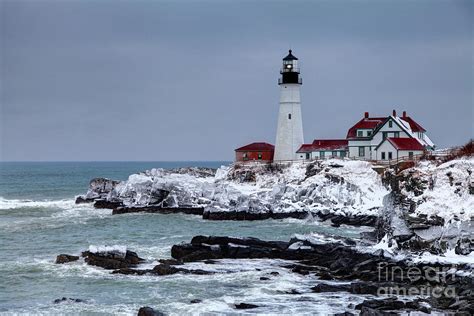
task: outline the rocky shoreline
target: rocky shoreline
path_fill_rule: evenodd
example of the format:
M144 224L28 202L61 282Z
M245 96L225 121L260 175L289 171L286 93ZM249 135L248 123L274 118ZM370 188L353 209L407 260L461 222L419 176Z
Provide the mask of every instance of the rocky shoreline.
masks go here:
M201 262L212 264L221 259L283 259L282 267L294 273L301 274L314 279L315 286L310 289L313 293L334 292L343 292L370 296L364 302L355 306L347 306L348 316L359 311L364 315L380 315L387 312L393 315L414 311L429 313L434 312L463 314L468 315L474 313L474 278L470 275L463 275L461 271L469 271L469 265L452 265L415 263L408 260L396 260L382 250L367 252L361 251L353 240L343 238L330 242L323 242L294 238L287 242L281 241L266 241L254 238L237 238L222 236L195 236L190 242L174 245L171 250L172 259L161 259L159 264L151 269L140 269L140 264L145 261L129 249L121 253L113 250L100 252L83 251L82 256L86 263L111 270L113 274L164 276L178 273L203 275L217 273L203 269L186 269L187 262ZM417 297L414 293L425 289L439 289L441 295L437 295L435 291L423 298ZM241 302L235 305L235 309L258 308L258 305ZM290 294L299 295L299 291L295 290Z
M181 213L200 216L206 220L250 221L289 218L325 221L336 227L343 225L374 227L374 231L362 234L362 241L334 237L321 241L296 237L287 242L220 236L195 236L190 242L174 245L171 250L172 259L163 259L151 269L140 268L139 256L130 255L135 261L126 263L127 253L121 254L122 261L107 263L111 258L86 252L82 254L88 264L94 264L110 270L115 274L135 275L206 274L217 273L206 269L188 268L189 264L195 262L211 264L217 260L264 259L285 260L284 269L314 279L313 293L342 292L367 296L366 300L354 306L348 305L345 315L397 315L404 312L474 314L474 282L471 265L462 262L474 252L474 213L473 181L474 161L473 157L441 163L426 161L405 170L386 169L381 176L375 173L369 163L343 160L339 161L312 162L304 167L300 165L276 166L266 165L234 166L217 170L193 168L168 171L154 170L131 176L127 181L121 182L100 178L92 180L87 194L77 198L76 203L94 203L94 207L111 209L114 215L141 212L167 214ZM423 254L434 256L465 256L450 262L413 261L413 257ZM235 309L254 309L260 306L244 302L236 302ZM63 254L57 257L57 263L66 263L77 258ZM290 294L299 295L299 290L293 290Z

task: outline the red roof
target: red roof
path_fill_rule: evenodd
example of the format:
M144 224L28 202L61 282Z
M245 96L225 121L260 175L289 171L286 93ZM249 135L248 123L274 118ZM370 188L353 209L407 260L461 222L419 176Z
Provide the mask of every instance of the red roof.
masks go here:
M235 149L235 151L274 151L274 146L271 144L263 142L255 142L239 148Z
M426 130L420 125L416 122L410 117L406 116L401 116L403 117L399 117L402 119L408 123L409 123L410 127L413 132L425 132Z
M358 122L348 130L347 137L345 138L357 138L357 129L374 129L384 122L388 117L364 117ZM426 130L420 125L416 122L410 117L405 115L400 117L402 119L407 122L410 126L412 132L425 132Z
M348 140L344 139L320 139L322 140L315 139L312 144L303 144L297 152L308 152L325 150L329 151L336 150L347 150L348 142Z
M357 137L357 129L375 129L378 125L383 123L386 119L386 117L367 117L369 118L364 118L362 119L348 130L347 137L348 138L353 138Z
M417 139L413 138L388 138L388 140L396 149L401 150L424 150L423 146Z

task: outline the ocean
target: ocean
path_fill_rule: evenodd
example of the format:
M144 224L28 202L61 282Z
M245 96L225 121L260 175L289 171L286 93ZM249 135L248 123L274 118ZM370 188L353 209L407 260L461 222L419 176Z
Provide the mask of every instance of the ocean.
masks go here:
M191 166L219 167L230 162L1 162L0 170L0 314L65 315L135 315L141 306L150 306L169 315L196 314L236 314L233 304L243 302L262 306L245 313L286 314L325 314L333 312L343 312L348 304L361 302L364 297L341 293L312 293L310 288L318 283L314 276L304 276L288 271L281 260L222 260L216 264L190 263L190 267L215 271L210 275L134 276L112 274L106 270L85 264L82 260L68 264L58 265L53 262L58 254L79 254L91 245L116 245L125 246L147 260L149 267L156 265L158 259L170 258L170 250L173 244L189 242L194 235L218 235L242 237L255 237L268 240L288 240L296 234L329 234L354 238L358 238L363 228L343 227L335 228L315 220L270 220L249 222L241 221L207 221L198 216L179 214L141 214L111 215L111 210L94 209L90 204L74 205L75 196L86 192L90 180L95 177L105 177L124 181L130 174L153 168L171 168ZM81 303L53 303L63 297L85 300ZM193 299L200 299L202 303L190 304ZM302 295L288 294L295 289ZM259 278L265 276L271 279L264 281ZM276 277L269 273L280 272Z

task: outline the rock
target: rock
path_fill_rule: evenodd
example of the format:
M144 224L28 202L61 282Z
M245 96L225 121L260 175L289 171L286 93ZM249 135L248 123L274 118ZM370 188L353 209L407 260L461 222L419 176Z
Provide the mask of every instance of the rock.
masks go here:
M191 304L195 304L200 303L203 301L200 299L194 299L190 301Z
M180 261L173 259L160 259L157 261L163 264L172 265L182 265L184 264Z
M337 285L329 284L322 283L310 289L315 293L332 292L349 292L351 288L352 287L348 284L339 284Z
M81 299L77 299L71 298L63 297L60 299L56 299L52 302L55 304L66 303L83 303L87 301Z
M123 204L120 202L109 201L104 199L99 199L94 202L94 208L101 209L114 209L121 206Z
M173 266L165 264L159 264L154 267L152 271L153 271L154 274L161 275L169 275L177 273L182 271L182 269L177 268Z
M252 309L260 307L257 305L246 303L238 303L240 304L235 304L235 308L238 309Z
M474 239L472 239L468 237L465 237L458 239L457 243L455 247L455 253L459 255L469 255L473 250L474 252Z
M203 215L204 211L204 207L163 207L158 205L154 206L152 205L148 206L134 207L127 207L119 205L115 207L114 206L112 214L114 215L132 213L142 213L140 212L149 213L155 213L168 214L181 213L193 215Z
M164 316L165 314L161 313L163 312L155 311L153 308L149 307L141 307L139 310L137 315L140 316Z
M84 196L77 196L75 200L75 204L81 204L90 203L94 202L94 199L92 198L87 198Z
M112 274L139 275L144 275L149 274L162 276L166 275L170 275L178 273L203 275L212 274L213 272L197 269L192 269L178 268L172 265L162 263L157 265L152 269L144 269L138 270L140 269L121 268L113 271Z
M81 256L85 257L85 262L91 265L102 267L102 268L114 270L133 267L144 261L144 259L140 258L135 252L127 250L125 254L119 254L112 252L98 253L100 252L95 253L88 251L83 252Z
M62 264L70 262L79 260L79 256L69 255L65 254L61 254L57 256L55 264Z
M264 281L269 280L271 279L268 277L260 277L260 280Z
M347 312L337 313L333 315L335 316L354 316L356 315L350 312L346 311Z
M92 202L99 199L106 199L111 191L117 186L120 181L111 180L106 178L93 178L89 184L89 188L87 192L84 196L80 196L76 198L76 204Z
M226 220L253 221L257 220L278 219L292 218L301 219L306 219L309 215L309 213L305 211L285 212L278 213L270 212L259 212L257 213L245 211L210 211L208 209L203 212L203 219L212 220Z

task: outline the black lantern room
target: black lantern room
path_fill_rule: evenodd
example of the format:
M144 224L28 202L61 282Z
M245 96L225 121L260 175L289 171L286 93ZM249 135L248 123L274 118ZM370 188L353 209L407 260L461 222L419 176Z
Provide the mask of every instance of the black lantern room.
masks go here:
M292 50L290 49L288 55L284 58L283 59L283 65L281 70L280 73L282 75L280 79L279 80L279 84L302 84L302 81L299 75L300 71L297 64L298 62L298 58L297 58L292 54Z

